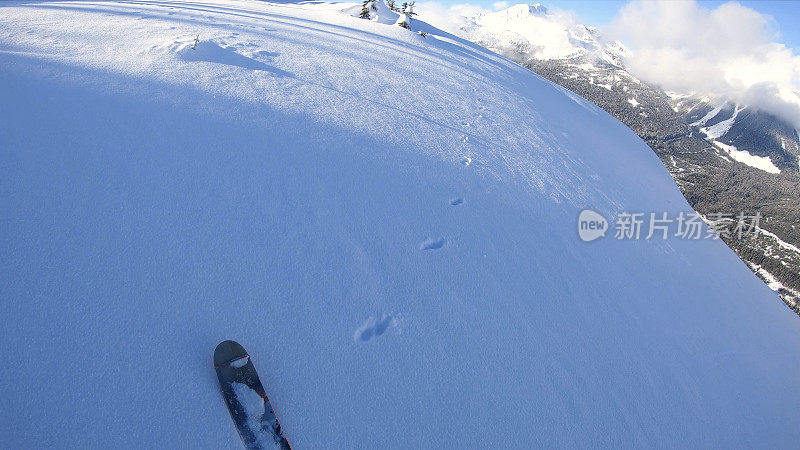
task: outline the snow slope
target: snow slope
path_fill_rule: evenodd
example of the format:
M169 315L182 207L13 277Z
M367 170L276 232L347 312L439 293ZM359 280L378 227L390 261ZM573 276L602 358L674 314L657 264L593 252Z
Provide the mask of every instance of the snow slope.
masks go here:
M610 218L619 211L691 211L660 162L633 132L588 102L485 50L416 21L426 38L396 26L352 18L334 4L142 0L109 2L4 2L0 8L0 325L1 442L10 448L73 447L239 447L239 440L219 394L211 359L217 342L234 338L247 348L294 448L523 448L538 446L794 447L800 438L800 322L720 241L616 241L609 236L584 244L575 233L578 212L587 206Z
M746 151L739 150L734 146L726 144L717 140L712 140L713 143L722 149L732 158L737 161L752 167L774 174L780 174L780 169L772 161L770 157L754 155Z

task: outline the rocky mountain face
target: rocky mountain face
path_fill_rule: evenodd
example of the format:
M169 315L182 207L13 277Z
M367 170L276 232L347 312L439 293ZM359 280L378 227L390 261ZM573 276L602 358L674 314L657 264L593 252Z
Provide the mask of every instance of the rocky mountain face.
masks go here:
M550 13L541 5L517 5L502 11L461 18L455 33L501 54L598 105L634 130L659 156L692 206L708 220L735 221L738 214L760 215L759 232L755 238L739 239L737 235L721 237L796 313L800 314L800 208L800 174L798 170L800 143L797 130L784 120L763 111L725 99L669 92L640 80L629 71L624 61L631 53L621 42L604 43L597 29L574 23Z

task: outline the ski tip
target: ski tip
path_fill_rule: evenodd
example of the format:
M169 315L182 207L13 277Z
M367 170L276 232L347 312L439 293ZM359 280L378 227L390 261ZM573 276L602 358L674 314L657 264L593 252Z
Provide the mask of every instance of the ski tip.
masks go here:
M227 363L235 359L238 359L248 355L241 345L234 341L230 340L226 340L218 344L214 352L214 367Z

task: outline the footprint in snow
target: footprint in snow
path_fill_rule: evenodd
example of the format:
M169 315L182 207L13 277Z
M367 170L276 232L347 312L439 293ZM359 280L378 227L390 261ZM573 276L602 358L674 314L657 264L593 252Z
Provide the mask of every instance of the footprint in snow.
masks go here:
M366 342L372 339L379 337L389 330L398 326L399 320L399 315L382 314L379 316L372 316L367 319L362 326L357 329L354 334L354 341L359 342Z
M458 198L454 198L450 200L450 205L455 206L457 206L463 204L464 201L463 198L459 197Z
M426 251L427 250L436 250L441 249L445 245L446 241L444 238L438 238L436 239L432 238L428 238L420 244L420 250Z

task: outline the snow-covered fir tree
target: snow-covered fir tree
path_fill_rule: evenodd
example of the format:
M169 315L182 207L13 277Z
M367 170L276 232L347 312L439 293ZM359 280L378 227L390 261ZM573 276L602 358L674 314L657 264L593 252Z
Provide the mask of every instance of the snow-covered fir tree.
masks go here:
M412 16L416 14L413 12L414 2L406 3L405 1L402 6L402 11L395 24L406 29L411 30L411 24Z
M410 24L410 17L404 13L401 13L398 18L395 24L401 27L409 30L411 29Z
M378 0L364 0L362 4L362 9L359 17L363 19L371 19L371 12L377 11L377 6L376 4Z

